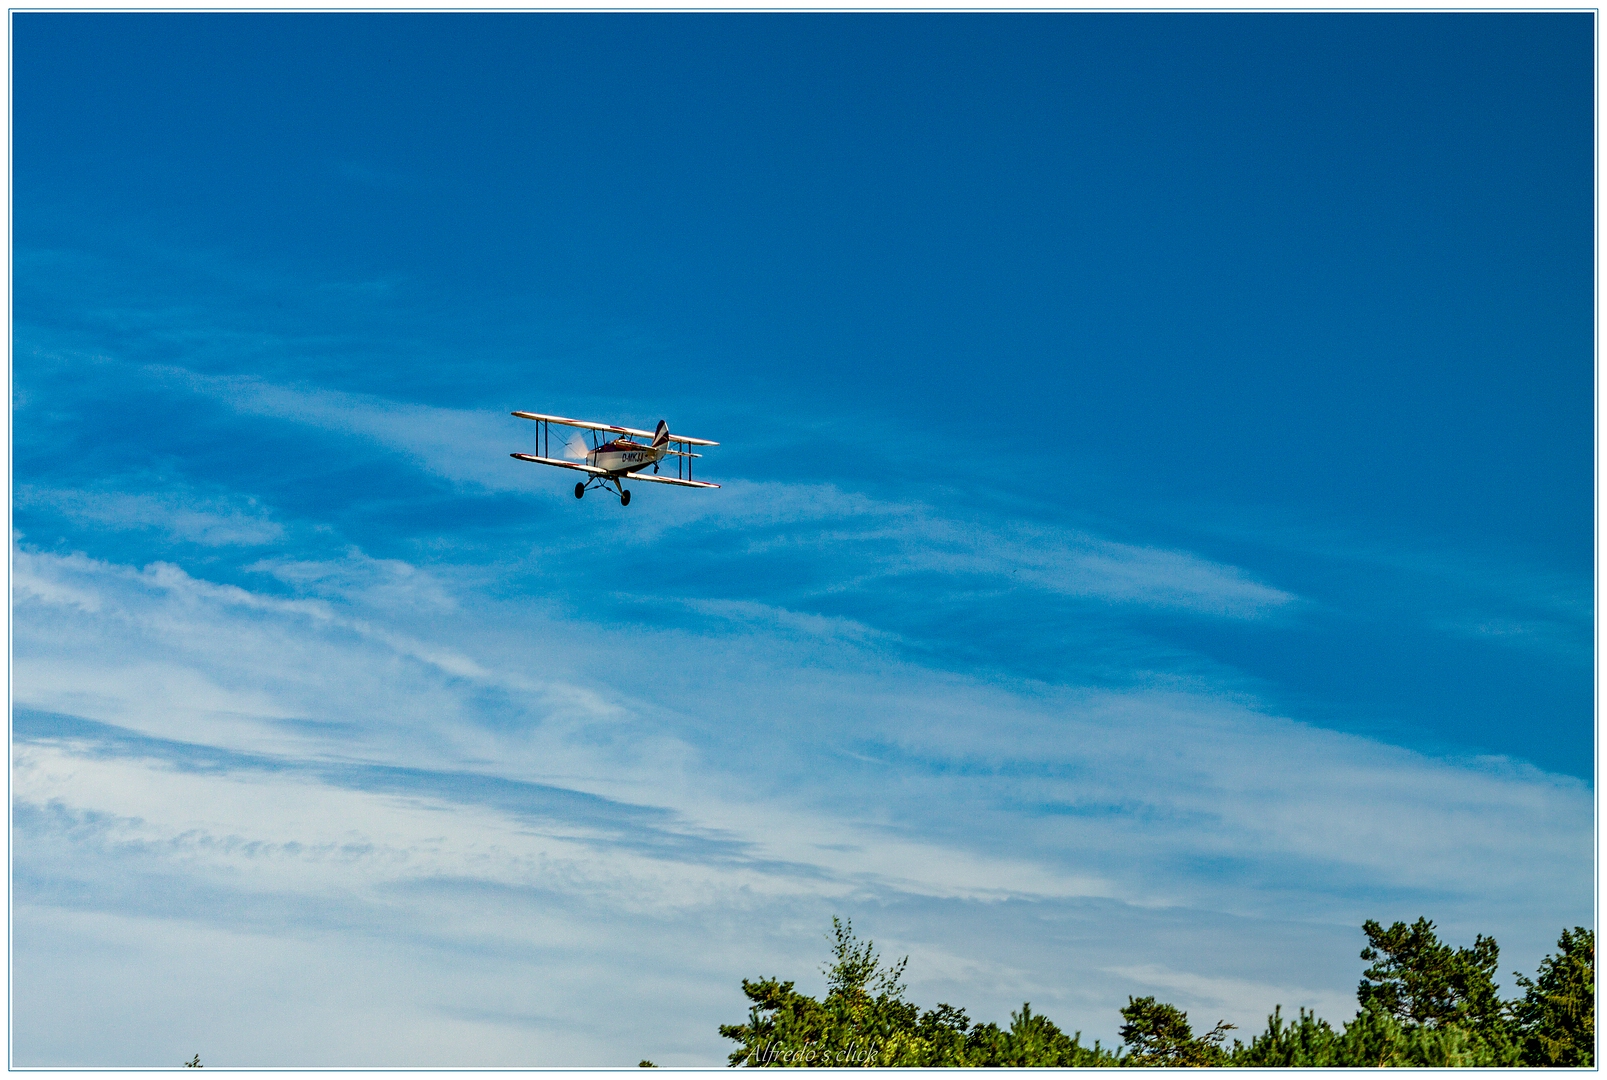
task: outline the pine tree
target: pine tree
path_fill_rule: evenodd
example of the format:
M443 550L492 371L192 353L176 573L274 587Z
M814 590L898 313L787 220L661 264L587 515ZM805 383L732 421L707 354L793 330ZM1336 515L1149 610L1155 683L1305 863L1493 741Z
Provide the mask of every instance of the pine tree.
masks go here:
M1186 1014L1171 1004L1157 1002L1153 996L1136 999L1129 997L1129 1005L1120 1010L1125 1022L1118 1031L1129 1051L1123 1063L1136 1066L1195 1067L1228 1064L1227 1055L1221 1046L1227 1034L1235 1025L1220 1021L1210 1033L1194 1037Z
M847 921L834 918L826 995L818 1001L773 978L742 983L751 1006L747 1024L721 1026L721 1034L741 1044L729 1057L732 1065L1080 1067L1097 1066L1403 1067L1590 1066L1594 1065L1594 936L1582 926L1561 933L1558 954L1545 957L1534 980L1517 976L1523 999L1502 1001L1494 981L1500 951L1494 939L1479 934L1470 948L1455 948L1440 941L1431 921L1362 924L1368 943L1360 957L1370 963L1357 989L1359 1013L1338 1029L1303 1008L1291 1024L1276 1006L1264 1032L1227 1050L1223 1044L1233 1025L1221 1022L1205 1034L1195 1035L1184 1011L1151 997L1131 998L1121 1011L1123 1048L1085 1047L1025 1002L1005 1029L994 1023L973 1025L964 1010L944 1003L924 1012L904 998L903 974L909 958L884 966L870 941L859 942Z
M1372 919L1362 925L1370 944L1359 955L1373 964L1364 973L1357 994L1362 1010L1387 1013L1404 1025L1436 1028L1455 1025L1488 1048L1496 1064L1517 1063L1516 1035L1506 1003L1499 997L1494 978L1499 963L1499 948L1495 939L1478 934L1471 948L1454 949L1438 940L1434 922L1421 917L1410 926L1400 921L1386 929Z
M751 1004L747 1024L721 1025L720 1034L740 1044L728 1057L731 1065L762 1066L1038 1066L1082 1066L1117 1063L1117 1056L1099 1046L1084 1047L1078 1033L1070 1037L1025 1003L1006 1031L991 1023L973 1027L965 1011L944 1003L924 1012L904 998L903 974L908 958L884 966L870 941L859 942L848 921L833 918L832 961L822 970L827 977L827 993L818 1001L795 990L794 984L772 978L741 983Z
M1514 1004L1524 1065L1590 1067L1594 1066L1594 932L1580 926L1571 931L1564 929L1558 941L1559 954L1544 957L1534 981L1517 974L1517 982L1525 991L1525 997Z

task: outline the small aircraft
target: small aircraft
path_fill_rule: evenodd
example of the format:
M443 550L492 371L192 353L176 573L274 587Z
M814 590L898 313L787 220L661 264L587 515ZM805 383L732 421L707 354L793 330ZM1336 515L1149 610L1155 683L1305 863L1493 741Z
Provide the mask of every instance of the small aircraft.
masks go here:
M717 446L716 442L670 434L666 421L660 420L653 432L618 426L514 410L513 416L538 422L538 446L544 451L541 456L519 453L509 455L519 460L581 471L588 474L588 479L575 483L574 496L580 500L588 488L595 486L605 490L612 483L623 507L629 505L632 493L621 485L624 478L695 488L717 488L721 485L692 480L692 461L702 456L687 449L692 446ZM550 427L555 424L590 432L591 445L577 432L562 451L570 460L550 456ZM667 457L675 457L677 476L659 475L660 462ZM599 433L617 433L617 437L598 443ZM649 439L648 443L637 442L631 436ZM640 471L652 466L652 474Z

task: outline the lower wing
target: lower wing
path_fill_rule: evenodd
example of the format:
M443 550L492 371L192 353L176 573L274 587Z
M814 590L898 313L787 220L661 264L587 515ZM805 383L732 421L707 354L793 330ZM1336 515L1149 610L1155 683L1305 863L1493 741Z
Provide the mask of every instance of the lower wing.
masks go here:
M638 472L631 474L627 477L621 477L621 480L638 481L643 481L699 488L720 488L718 484L695 481Z
M520 460L581 471L593 475L607 475L607 471L597 467L585 464L518 453L513 453L509 456Z
M611 473L605 470L591 465L512 452L511 457L524 461L582 471L590 475L603 476L624 481L643 481L698 488L720 488L718 484L675 478L638 472L629 474Z

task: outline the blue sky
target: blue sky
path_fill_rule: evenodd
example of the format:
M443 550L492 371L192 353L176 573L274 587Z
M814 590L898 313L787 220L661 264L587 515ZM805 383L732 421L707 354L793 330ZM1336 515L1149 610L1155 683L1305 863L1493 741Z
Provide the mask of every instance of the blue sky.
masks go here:
M1274 1003L1349 1015L1363 918L1436 918L1454 941L1495 933L1507 968L1531 970L1563 926L1592 921L1592 24L1588 15L20 15L14 16L14 1061L28 1064L472 1064L719 1064L744 978L777 973L813 989L833 912L910 962L912 996L1003 1021L1021 1001L1109 1042L1129 992L1257 1028ZM720 440L703 465L719 492L638 488L631 506L570 496L571 479L508 458L534 441L512 408L617 420Z

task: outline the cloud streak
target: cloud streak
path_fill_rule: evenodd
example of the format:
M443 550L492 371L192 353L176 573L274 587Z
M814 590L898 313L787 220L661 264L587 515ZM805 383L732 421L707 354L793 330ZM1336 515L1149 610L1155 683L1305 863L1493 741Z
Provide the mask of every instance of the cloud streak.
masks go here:
M107 360L98 371L169 419L135 448L186 472L71 478L80 425L51 426L78 383L35 376L19 425L35 471L20 490L14 567L16 867L19 1062L129 1064L182 1060L146 1034L204 1014L224 1064L709 1064L723 1059L715 1025L741 1016L741 977L811 975L830 914L849 914L894 956L909 952L916 1000L964 1002L976 1017L1002 1020L1025 998L1063 1025L1111 1040L1125 993L1162 992L1197 1015L1256 1027L1273 1003L1341 1011L1356 977L1359 920L1432 915L1454 941L1494 932L1514 967L1531 968L1561 925L1590 918L1590 788L1501 756L1437 757L1311 724L1216 647L1225 639L1271 654L1321 619L1354 617L1305 566L1199 533L1138 534L993 502L988 491L765 477L787 445L721 448L721 492L635 500L626 516L574 504L562 483L507 458L531 432L496 409L445 408L295 382ZM1446 636L1568 637L1566 603L1506 622L1470 602L1443 619ZM163 948L184 952L197 985L131 996L137 1026L83 987L130 987L121 967L159 972ZM226 490L205 457L220 431L270 448L271 465L228 458ZM643 1046L625 1047L596 1017L619 1007L643 1017ZM98 1016L99 1042L65 1040L50 1011ZM304 988L306 964L337 967L315 993ZM244 1016L299 1034L267 1043ZM171 352L188 364L206 335L193 331Z
M666 514L661 527L704 522L728 529L759 530L746 547L753 554L848 544L872 550L866 571L877 576L929 573L953 577L1003 578L1061 595L1180 610L1200 615L1247 619L1262 618L1295 602L1293 595L1260 582L1241 569L1217 564L1187 552L1113 542L1082 532L1012 525L1007 532L980 521L953 518L922 502L887 502L844 492L829 484L801 484L737 479L699 505L690 503ZM168 366L145 369L153 378L215 399L242 413L277 419L369 440L406 456L417 468L471 491L561 494L566 485L543 485L530 469L510 464L509 449L523 446L533 430L498 414L401 403L363 395L276 385L251 377L201 375ZM804 522L818 526L802 536L786 527Z
M20 508L53 512L77 524L112 530L153 529L170 539L212 547L272 545L285 536L284 527L273 519L255 500L247 497L210 497L183 490L158 494L132 493L114 488L98 490L50 488L23 483L16 488L13 504Z
M350 551L331 566L266 563L257 576L319 595L285 596L206 581L167 564L140 568L21 547L15 576L17 865L25 927L64 915L193 920L222 932L217 956L239 947L246 912L323 911L307 925L363 925L416 945L426 969L434 950L547 950L601 925L669 971L685 966L663 942L688 944L719 918L751 941L692 965L686 997L657 1005L681 1062L717 1060L714 1025L741 1011L719 993L764 970L812 971L811 940L830 912L872 912L869 930L895 947L945 940L918 988L937 994L967 970L978 976L966 1003L999 1019L1026 994L1058 1020L1110 1037L1109 1002L1141 985L1168 988L1181 1005L1251 1025L1274 1003L1333 1002L1310 978L1355 950L1338 931L1365 918L1433 912L1450 933L1495 932L1520 963L1566 920L1589 917L1590 792L1584 785L1504 762L1453 764L1261 713L1231 698L1193 692L1056 688L946 675L886 656L881 639L835 623L793 623L766 610L714 606L708 621L658 630L575 623L548 609L494 601L468 582ZM1160 926L1227 920L1232 941L1303 924L1330 959L1305 956L1182 963ZM574 1005L546 998L523 1013L442 1002L435 1031L502 1031L495 1044L525 1063L547 1024L584 1026ZM979 905L1027 905L1019 932L1041 942L1034 955L1015 956L987 931L968 952L938 929ZM574 994L593 1003L609 991L595 952L586 968L562 966ZM1064 919L1119 934L1122 956L1048 931ZM1104 1003L1082 1000L1062 986L1064 971L1090 972ZM652 663L598 678L625 640ZM131 901L153 880L172 881L163 911ZM819 663L799 665L796 634L817 640ZM783 913L791 944L758 927ZM45 1049L25 1042L18 1060L46 1060Z

